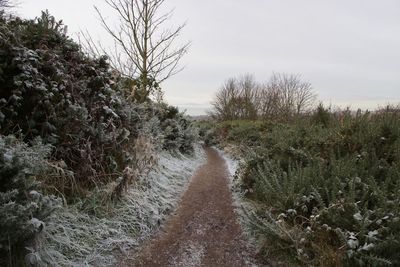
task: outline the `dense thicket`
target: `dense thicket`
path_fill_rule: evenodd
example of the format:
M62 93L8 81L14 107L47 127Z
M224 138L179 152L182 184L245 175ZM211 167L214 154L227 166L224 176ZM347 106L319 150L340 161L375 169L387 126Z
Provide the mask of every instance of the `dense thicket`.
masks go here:
M18 253L24 254L24 248L34 235L35 231L40 231L48 214L59 203L56 197L43 195L43 192L61 193L67 201L72 201L77 197L89 196L91 190L113 182L112 199L119 198L127 187L133 182L141 179L156 162L156 151L161 149L176 150L189 154L193 148L195 134L187 117L175 108L163 103L154 103L150 101L143 103L136 103L129 98L131 87L136 81L124 78L110 68L106 57L92 58L86 55L76 43L66 35L66 26L44 11L42 16L33 20L26 20L15 17L0 16L0 190L0 209L2 215L0 219L0 252L2 257L8 257L0 265L10 264L13 258L20 258Z
M253 209L244 209L250 219L251 227L259 242L263 256L267 259L276 259L294 265L325 266L372 266L399 265L400 215L400 116L398 110L389 108L375 113L363 112L353 113L349 111L333 113L321 106L311 116L300 118L293 123L242 122L224 122L212 131L225 141L239 145L245 158L236 177L236 184L247 200L251 201Z
M176 110L166 105L157 105L149 103L140 105L128 101L125 91L131 90L125 87L128 83L109 68L106 57L93 59L86 56L77 44L66 35L64 26L47 13L43 13L42 17L36 20L22 20L17 18L1 20L0 61L0 79L2 86L0 93L0 131L3 135L21 133L24 140L28 142L39 135L44 141L56 147L52 155L55 159L64 161L67 166L74 171L74 180L81 185L93 185L93 181L100 182L99 175L106 179L110 175L122 170L134 160L134 141L146 127L161 128L161 133L150 129L148 133L150 138L156 138L166 130L164 147L175 148L187 151L191 147L183 140L188 134L188 121Z

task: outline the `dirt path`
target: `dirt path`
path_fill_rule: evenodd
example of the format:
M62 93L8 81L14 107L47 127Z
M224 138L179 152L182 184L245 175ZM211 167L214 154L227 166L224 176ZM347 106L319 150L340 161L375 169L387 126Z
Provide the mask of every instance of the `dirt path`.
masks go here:
M199 168L192 179L191 183L184 195L176 212L166 223L164 230L145 246L136 258L134 263L127 264L124 266L137 266L188 267L195 266L225 267L253 266L248 260L251 256L241 235L241 230L233 209L231 195L228 185L228 171L224 160L215 149L206 148L207 158L207 163Z

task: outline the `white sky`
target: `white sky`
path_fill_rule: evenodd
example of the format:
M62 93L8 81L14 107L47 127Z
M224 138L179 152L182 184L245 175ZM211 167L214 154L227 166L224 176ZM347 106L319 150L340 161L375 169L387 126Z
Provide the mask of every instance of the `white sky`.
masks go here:
M226 79L247 73L254 74L258 81L267 81L273 71L301 74L302 78L312 83L320 99L329 104L373 109L388 103L400 103L400 0L217 0L166 0L166 10L176 8L172 23L176 25L186 21L187 25L181 38L182 42L190 40L192 44L189 54L183 60L186 69L163 84L166 100L193 115L204 114L216 91ZM86 29L96 38L103 40L106 44L110 42L99 24L93 5L97 6L104 12L111 23L117 23L117 17L111 13L102 0L18 0L20 4L15 13L27 18L33 18L40 15L40 11L47 9L58 19L62 19L68 26L70 35Z

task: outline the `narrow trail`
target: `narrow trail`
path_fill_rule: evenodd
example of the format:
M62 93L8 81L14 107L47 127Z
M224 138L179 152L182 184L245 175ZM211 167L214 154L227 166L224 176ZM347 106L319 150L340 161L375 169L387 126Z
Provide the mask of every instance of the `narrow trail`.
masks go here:
M150 241L144 247L138 254L134 262L125 262L123 266L132 266L189 267L193 266L230 267L254 266L249 261L252 257L245 242L232 205L232 199L229 187L228 172L225 161L214 148L206 148L207 158L207 163L197 170L174 215L167 221L164 229Z

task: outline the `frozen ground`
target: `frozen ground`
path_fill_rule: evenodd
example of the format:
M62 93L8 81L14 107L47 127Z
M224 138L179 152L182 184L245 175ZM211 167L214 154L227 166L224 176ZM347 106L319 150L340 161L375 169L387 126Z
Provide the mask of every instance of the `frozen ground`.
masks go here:
M205 162L205 155L202 147L197 147L194 156L172 155L165 152L161 153L158 167L150 173L146 187L132 187L121 202L105 217L101 218L81 212L78 206L70 206L56 212L37 241L38 250L34 252L41 266L114 266L117 261L115 255L122 255L137 248L145 240L161 225L165 217L174 210L191 177L196 169Z
M233 202L235 209L236 213L241 213L241 207L245 204L243 198L243 194L238 188L238 182L235 178L236 173L238 170L240 162L240 159L235 159L231 154L220 149L217 149L217 150L219 154L225 161L226 167L227 165L229 180L229 184L232 194ZM241 220L243 219L242 217Z
M231 190L235 212L238 216L242 231L245 236L249 246L251 250L256 251L257 241L252 234L250 228L251 223L249 218L247 214L253 210L254 210L254 203L244 197L244 193L240 187L240 181L237 175L241 162L241 160L236 158L228 151L226 152L222 150L218 149L218 151L221 156L225 160L229 173L230 188Z
M226 163L219 152L211 148L206 148L207 158L207 163L201 166L196 172L187 190L183 196L175 213L168 219L163 230L149 242L135 255L120 266L176 267L184 266L191 267L215 267L235 267L256 266L254 257L255 251L250 248L244 238L233 207L231 193L229 189L229 176Z

